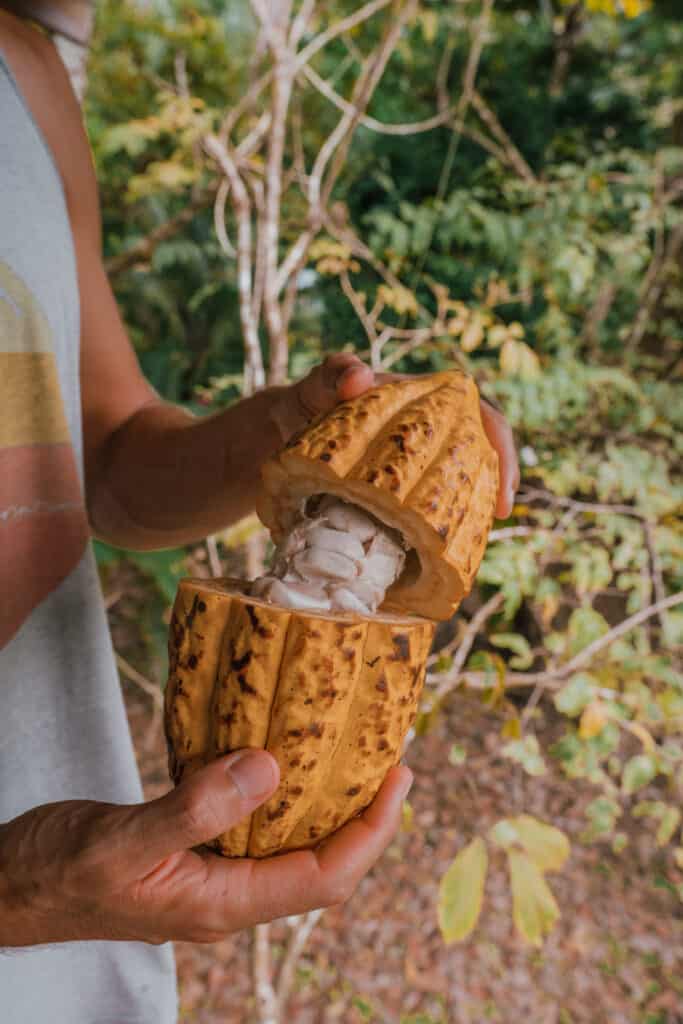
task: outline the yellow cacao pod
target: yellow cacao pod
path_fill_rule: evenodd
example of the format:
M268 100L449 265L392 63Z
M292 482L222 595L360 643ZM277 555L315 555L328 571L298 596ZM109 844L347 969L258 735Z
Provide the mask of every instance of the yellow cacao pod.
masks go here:
M498 483L497 459L481 424L477 386L461 372L451 371L426 377L402 379L371 390L318 418L263 466L264 493L257 512L278 543L319 495L332 495L359 506L402 535L409 550L404 570L375 616L291 610L248 595L246 583L230 579L180 581L169 632L169 677L165 695L165 724L171 777L176 781L216 757L247 746L268 749L279 762L281 777L277 792L248 819L215 840L214 847L226 857L263 857L282 851L314 846L371 803L389 768L400 760L405 737L417 711L436 620L450 617L471 586L481 560L494 513Z

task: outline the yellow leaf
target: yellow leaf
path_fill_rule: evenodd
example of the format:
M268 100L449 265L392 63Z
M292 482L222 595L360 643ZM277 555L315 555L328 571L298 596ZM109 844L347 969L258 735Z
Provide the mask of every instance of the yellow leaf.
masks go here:
M622 0L622 6L624 14L628 18L634 18L638 16L650 7L650 3L646 2L646 0Z
M681 820L681 812L677 807L671 806L666 806L660 822L656 837L656 842L659 847L665 846L672 838Z
M477 837L458 854L442 878L439 886L438 915L439 924L444 941L450 943L464 940L475 927L481 911L485 881L488 865L488 856L485 844L481 837Z
M265 532L263 526L254 512L244 517L231 526L221 531L219 531L214 535L226 548L231 549L239 548L252 537L259 533Z
M459 336L467 325L467 318L461 315L449 319L446 325L446 329L449 335L454 336Z
M506 720L501 730L501 737L505 739L520 739L522 734L521 725L521 721L518 715L515 716Z
M487 335L487 344L492 347L497 347L507 340L508 336L508 329L506 325L502 324L498 324L491 327Z
M579 736L583 739L590 739L600 734L608 721L608 717L604 705L599 701L591 701L583 711L580 721L579 730Z
M570 843L565 833L553 826L548 825L529 815L523 814L512 819L512 823L517 832L519 840L528 855L541 872L558 871L564 866L570 852Z
M308 255L311 260L316 261L316 269L319 273L335 275L340 274L346 270L356 271L359 267L358 263L352 259L351 251L349 247L328 238L319 238L310 246Z
M651 754L655 749L655 743L654 739L648 730L639 723L630 721L623 723L625 727L640 740L643 745L644 750Z
M538 376L540 372L540 363L537 355L525 342L509 337L503 344L500 351L499 361L501 370L505 376L516 376L522 379L532 379Z
M555 900L540 870L527 854L510 847L507 852L509 866L513 905L513 919L518 932L525 941L538 947L542 945L543 937L550 932L559 918L560 912Z
M402 810L401 831L406 832L410 832L413 827L414 814L412 805L406 800L402 803Z
M423 35L425 42L429 44L434 42L438 25L438 19L437 12L432 10L422 10L419 15L419 19Z
M508 282L503 279L490 279L487 284L485 303L488 307L493 307L510 301L510 292Z
M481 343L484 337L484 326L483 319L479 313L475 313L462 334L460 343L463 350L468 353L474 351Z
M489 661L495 669L496 673L496 682L490 689L484 690L481 698L482 702L486 707L494 708L505 698L505 686L506 664L503 658L496 654L489 654Z
M381 298L385 305L393 309L400 315L407 314L416 315L418 310L417 301L416 297L412 291L402 286L389 287L383 284L378 289L378 298Z

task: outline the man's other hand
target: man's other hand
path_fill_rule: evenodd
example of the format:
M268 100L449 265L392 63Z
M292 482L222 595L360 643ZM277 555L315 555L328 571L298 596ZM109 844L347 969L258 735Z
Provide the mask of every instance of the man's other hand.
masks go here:
M87 801L66 801L38 807L0 827L0 946L20 946L75 940L137 940L156 944L171 940L211 942L254 924L344 902L387 847L399 827L402 803L413 779L410 770L402 765L391 769L371 806L313 850L298 851L261 859L225 859L208 850L196 849L248 816L275 791L280 777L276 760L264 750L239 750L214 762L184 780L177 788L151 803L123 806Z

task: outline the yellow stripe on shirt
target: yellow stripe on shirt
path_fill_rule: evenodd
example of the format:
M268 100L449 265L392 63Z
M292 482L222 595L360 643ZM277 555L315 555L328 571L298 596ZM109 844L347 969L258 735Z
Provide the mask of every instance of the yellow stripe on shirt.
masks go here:
M13 447L19 445L42 443L64 443L71 439L65 414L54 355L50 353L0 352L0 447Z

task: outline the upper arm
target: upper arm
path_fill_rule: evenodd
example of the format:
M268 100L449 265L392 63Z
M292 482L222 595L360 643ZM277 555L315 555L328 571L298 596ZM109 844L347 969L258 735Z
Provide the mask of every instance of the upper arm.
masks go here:
M160 399L142 373L121 319L102 261L100 214L96 179L79 105L60 57L51 42L34 29L0 12L0 42L32 112L53 154L62 178L76 252L81 312L81 395L86 486L95 479L99 460L108 440L117 429L143 406Z

